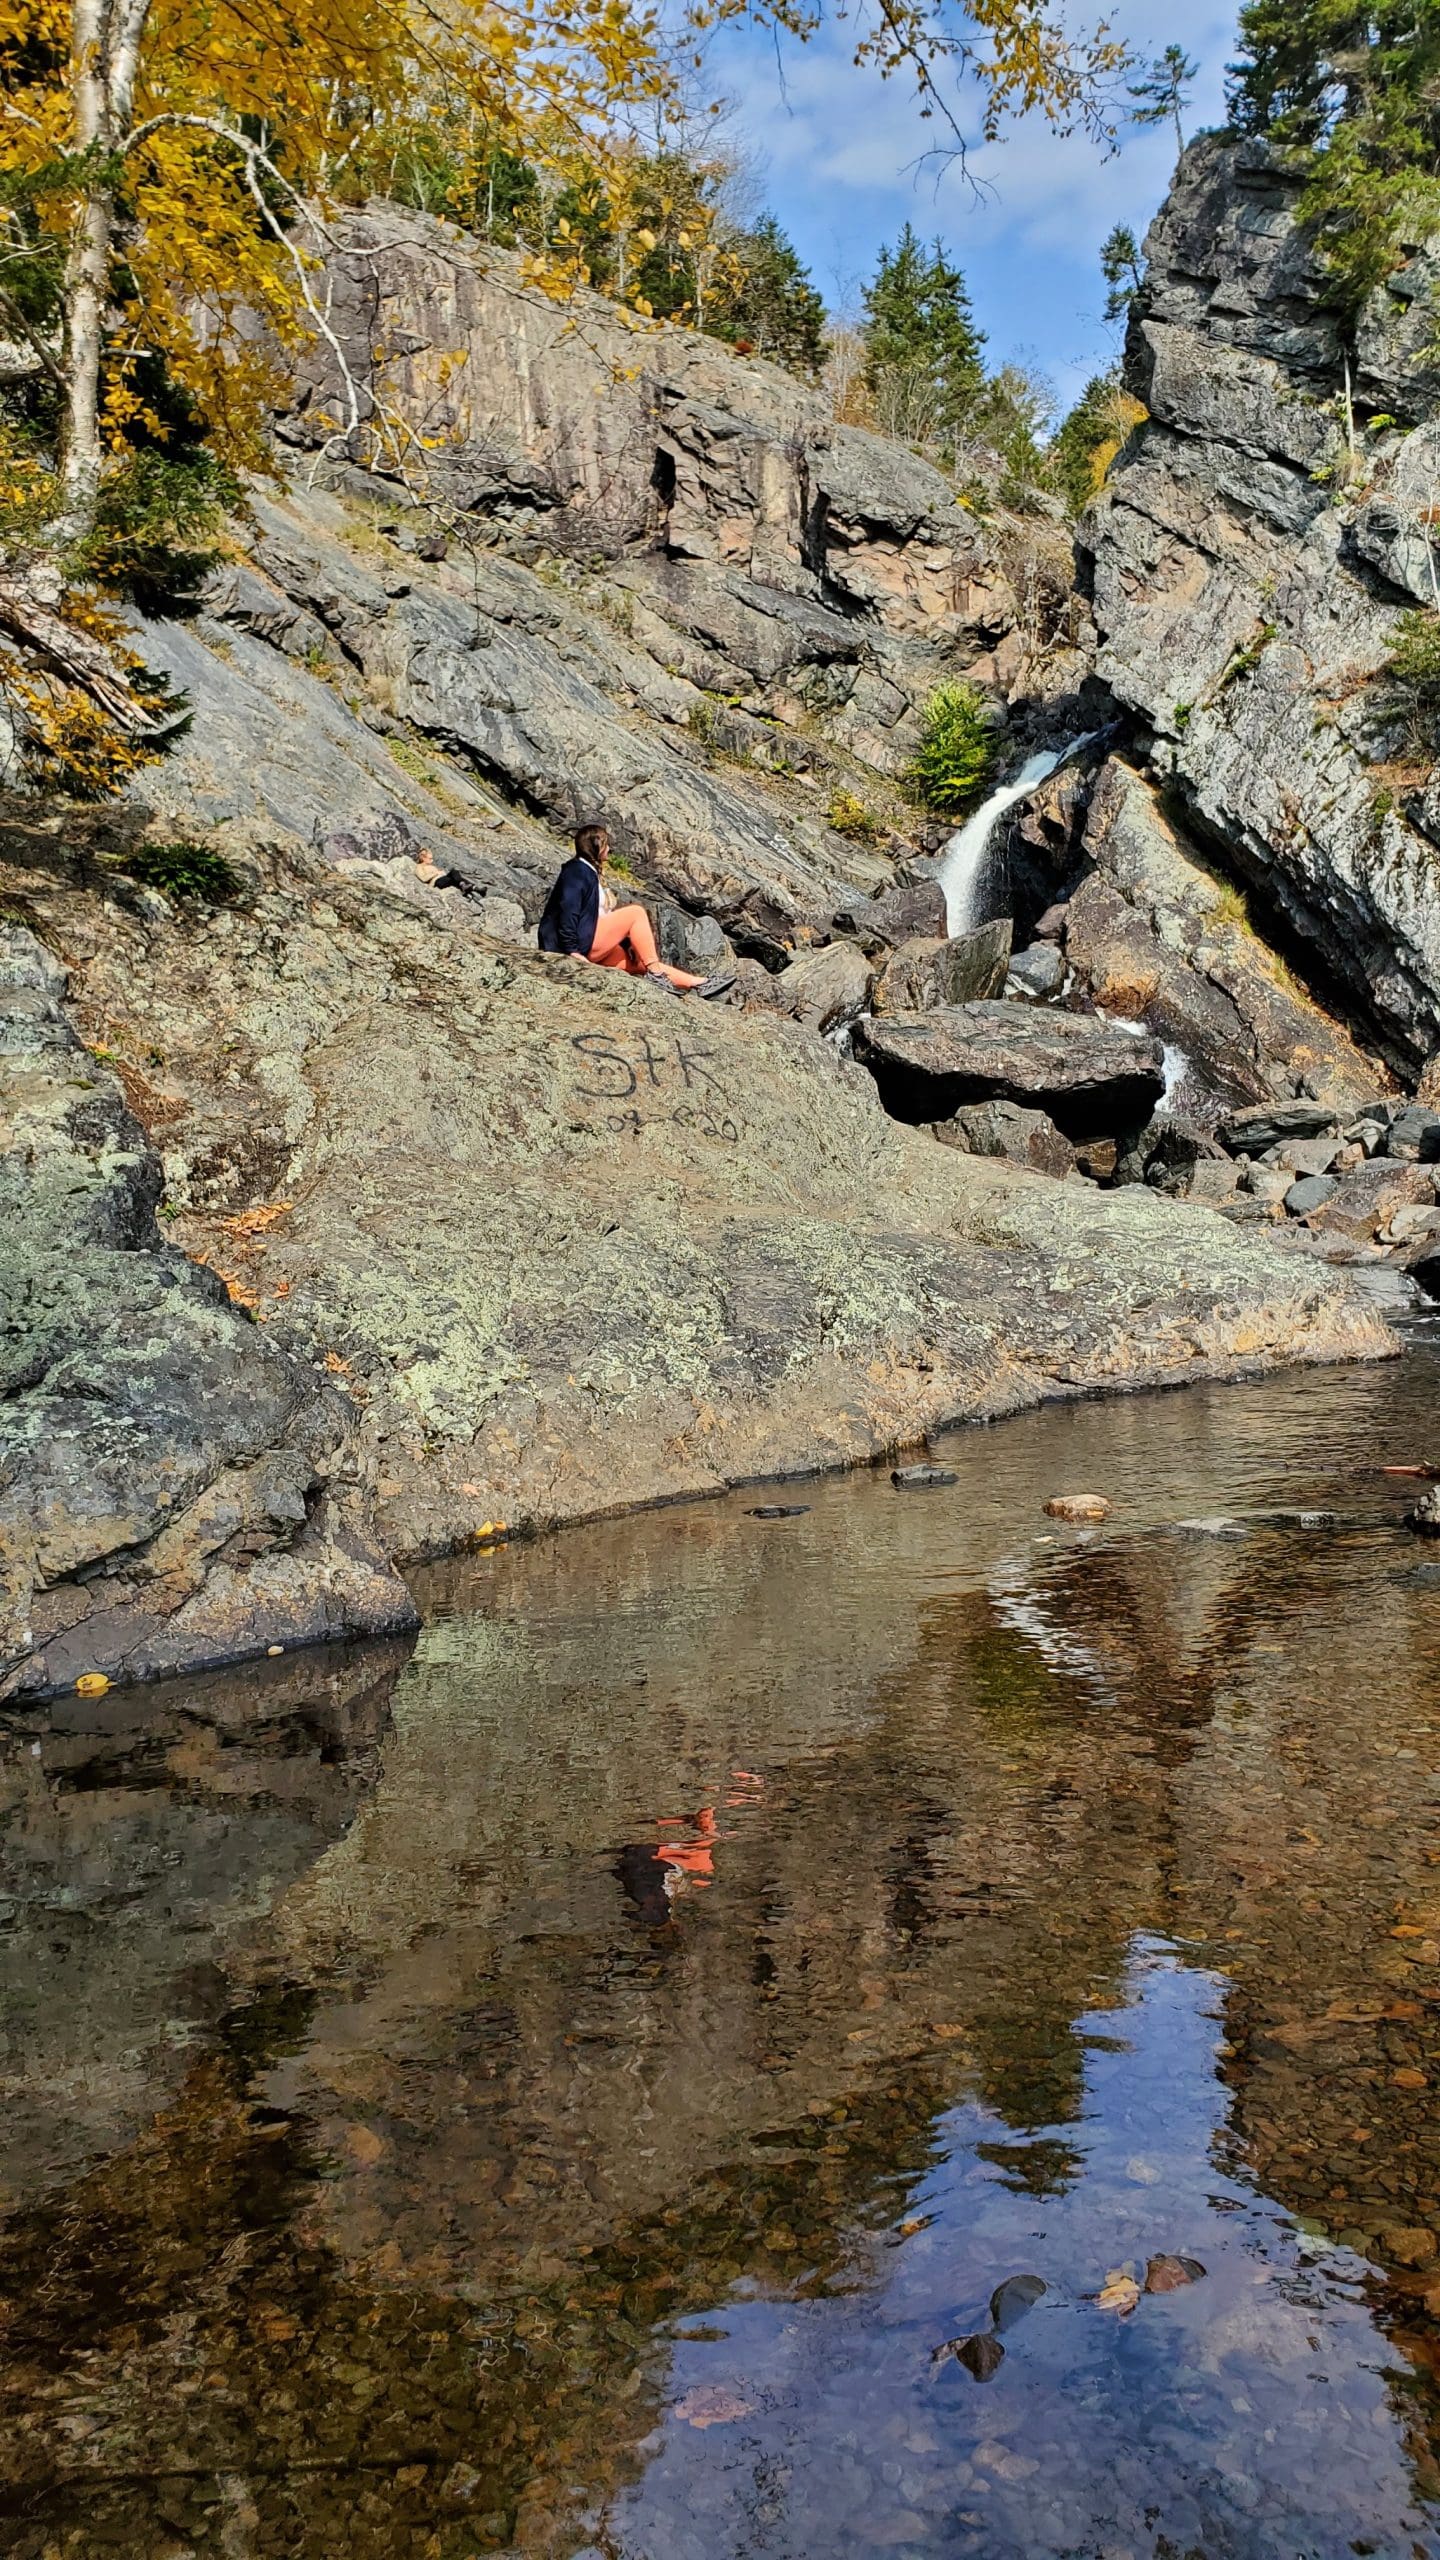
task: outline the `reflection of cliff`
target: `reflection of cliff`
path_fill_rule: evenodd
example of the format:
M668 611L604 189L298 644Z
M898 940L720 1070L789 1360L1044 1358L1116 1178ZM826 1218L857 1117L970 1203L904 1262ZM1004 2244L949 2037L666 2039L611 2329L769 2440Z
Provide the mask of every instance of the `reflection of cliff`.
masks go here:
M1137 1530L1033 1545L987 1596L984 1541L951 1573L934 1563L946 1516L856 1485L822 1493L782 1548L733 1511L675 1514L511 1556L493 1578L488 1615L440 1615L398 1689L371 1792L353 1821L313 1822L320 1856L275 1863L276 1907L224 1950L214 1998L166 1978L173 2009L199 2026L243 1990L148 2133L15 2223L0 2279L18 2314L5 2410L15 2500L70 2560L111 2528L123 2549L166 2526L206 2560L322 2549L399 2560L437 2534L443 2560L512 2538L527 2553L573 2548L565 2516L639 2467L667 2387L669 2320L748 2286L784 2298L873 2280L874 2253L934 2160L940 2112L978 2094L1000 2119L976 2155L1011 2193L1086 2192L1087 2018L1117 2002L1136 1933L1190 1935L1234 1975L1236 2152L1282 2200L1349 2215L1367 2178L1390 2221L1423 2219L1432 2163L1420 2095L1391 2088L1397 2034L1424 2069L1423 1941L1387 1935L1419 1886L1428 1834L1414 1760L1438 1685L1418 1592L1334 1537L1280 1529L1245 1541ZM666 1846L681 1892L647 1892L647 1851Z
M181 2076L186 2042L227 2004L226 1956L289 1882L344 1828L373 1769L373 1751L409 1641L343 1656L310 1655L257 1671L192 1679L95 1705L61 1700L32 1740L28 1724L14 1731L0 1757L0 1868L7 1923L0 1935L0 2011L5 2023L0 2093L5 2129L3 2187L7 2200L29 2194L129 2135Z

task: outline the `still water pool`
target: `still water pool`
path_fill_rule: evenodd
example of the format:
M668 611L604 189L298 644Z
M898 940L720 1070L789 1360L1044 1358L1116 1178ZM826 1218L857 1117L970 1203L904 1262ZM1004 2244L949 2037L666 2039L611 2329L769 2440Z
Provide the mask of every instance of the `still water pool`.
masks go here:
M954 1486L903 1494L882 1474L802 1487L800 1517L755 1519L765 1493L642 1516L433 1571L419 1645L296 1659L12 1719L3 1733L0 1849L0 2550L30 2560L459 2560L503 2550L558 2560L858 2560L865 2554L1208 2560L1440 2559L1440 1561L1399 1526L1415 1488L1380 1465L1440 1456L1440 1356L1421 1343L1396 1365L1043 1413L948 1443ZM1103 1492L1112 1517L1088 1532L1045 1518L1047 1494Z

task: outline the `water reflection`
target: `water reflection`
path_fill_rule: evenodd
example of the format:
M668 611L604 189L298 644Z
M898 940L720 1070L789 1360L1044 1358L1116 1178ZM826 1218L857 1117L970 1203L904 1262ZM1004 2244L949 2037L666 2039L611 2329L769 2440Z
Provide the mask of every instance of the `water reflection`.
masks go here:
M7 2127L0 2546L34 2560L85 2553L406 2555L931 2552L1242 2555L1440 2552L1431 2507L1440 2184L1430 2092L1440 2007L1437 1610L1374 1462L1440 1439L1435 1372L1397 1369L1048 1415L953 1444L954 1491L908 1499L873 1479L816 1487L804 1517L762 1524L740 1500L635 1521L438 1573L413 1661L279 1666L212 1694L115 1703L119 1738L16 1728L10 1759L10 2081L29 2111ZM934 2348L985 2323L994 2287L1020 2273L1045 2282L988 2382ZM1193 2255L1204 2278L1122 2312L1093 2297L1162 2253ZM1040 1500L1077 1481L1117 1498L1103 1533L1053 1535Z

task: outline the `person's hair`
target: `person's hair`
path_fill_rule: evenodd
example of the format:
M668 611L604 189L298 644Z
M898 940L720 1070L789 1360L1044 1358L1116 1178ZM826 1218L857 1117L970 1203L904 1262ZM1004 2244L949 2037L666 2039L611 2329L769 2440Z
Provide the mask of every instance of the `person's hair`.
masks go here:
M577 830L574 839L576 854L597 866L608 847L608 831L602 826L588 823Z

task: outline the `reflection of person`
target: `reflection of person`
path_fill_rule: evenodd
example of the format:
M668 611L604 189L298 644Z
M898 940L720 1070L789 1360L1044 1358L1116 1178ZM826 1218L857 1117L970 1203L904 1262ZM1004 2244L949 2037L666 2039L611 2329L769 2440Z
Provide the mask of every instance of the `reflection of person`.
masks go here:
M655 1927L667 1924L675 1897L688 1891L705 1889L714 1879L713 1853L719 1834L713 1809L705 1806L692 1816L662 1817L656 1827L663 1830L682 1829L695 1835L689 1840L629 1844L620 1850L615 1869L624 1890L646 1924Z
M576 832L574 856L561 867L542 916L538 935L541 950L584 956L593 962L667 984L678 992L702 991L706 996L722 994L734 981L733 973L718 972L707 980L661 962L651 920L642 904L617 905L603 878L611 847L605 829L586 825Z

